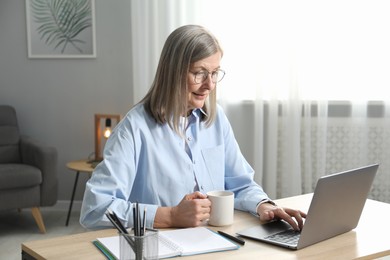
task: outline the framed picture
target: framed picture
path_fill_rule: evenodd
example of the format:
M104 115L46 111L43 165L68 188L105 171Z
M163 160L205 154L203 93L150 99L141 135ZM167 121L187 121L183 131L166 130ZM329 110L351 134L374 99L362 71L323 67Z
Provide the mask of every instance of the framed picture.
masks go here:
M28 58L96 58L95 27L95 5L94 0L26 0L27 41L28 47Z

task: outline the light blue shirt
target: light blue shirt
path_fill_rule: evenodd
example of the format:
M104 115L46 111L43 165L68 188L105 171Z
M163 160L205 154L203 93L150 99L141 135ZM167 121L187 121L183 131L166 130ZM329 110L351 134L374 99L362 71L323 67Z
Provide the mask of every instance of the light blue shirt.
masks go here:
M126 227L133 227L132 202L139 202L141 212L147 206L147 226L152 228L158 206L177 206L185 195L198 190L203 193L214 190L229 190L235 193L235 208L256 214L256 208L259 202L268 198L261 187L253 181L254 171L243 156L236 141L230 124L221 107L217 106L217 116L215 122L207 128L200 118L203 111L199 109L194 110L188 118L188 124L185 128L185 138L177 134L166 124L158 124L145 110L143 105L139 104L133 107L115 128L105 146L103 155L104 159L95 169L86 186L81 212L80 223L86 228L97 228L112 225L104 214L107 208L115 212Z

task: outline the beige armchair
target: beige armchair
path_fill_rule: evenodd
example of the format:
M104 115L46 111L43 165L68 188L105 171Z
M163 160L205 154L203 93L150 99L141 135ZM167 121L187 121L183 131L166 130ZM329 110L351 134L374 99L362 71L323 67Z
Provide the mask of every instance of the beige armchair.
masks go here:
M51 206L57 202L58 183L57 176L57 150L52 147L47 147L25 136L20 135L17 121L16 112L12 106L0 105L0 210L31 208L33 216L38 226L41 233L45 233L46 231L43 219L40 211L40 207Z

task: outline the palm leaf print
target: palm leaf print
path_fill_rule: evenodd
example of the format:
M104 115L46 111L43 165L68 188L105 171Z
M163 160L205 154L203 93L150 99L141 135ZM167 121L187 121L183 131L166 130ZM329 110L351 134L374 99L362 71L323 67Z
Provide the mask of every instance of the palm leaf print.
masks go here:
M62 53L71 46L79 51L79 53L82 53L82 49L78 47L86 42L77 38L81 32L92 26L91 9L90 0L35 0L31 2L31 7L33 18L38 25L37 32L39 33L41 40L44 40L47 45L52 46L54 50L60 47Z

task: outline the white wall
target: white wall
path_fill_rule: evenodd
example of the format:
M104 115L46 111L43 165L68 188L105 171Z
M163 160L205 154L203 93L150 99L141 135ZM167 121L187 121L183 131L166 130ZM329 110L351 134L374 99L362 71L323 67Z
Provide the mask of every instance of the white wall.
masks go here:
M132 105L131 66L130 37L130 0L117 0L113 1L99 0L95 1L97 59L27 59L27 44L25 6L25 0L0 0L0 104L9 104L16 108L19 124L22 134L30 135L46 144L57 148L59 156L58 172L59 178L59 200L70 200L75 174L67 169L65 165L68 161L85 158L94 151L94 113L125 114ZM87 175L81 173L76 200L81 200Z

